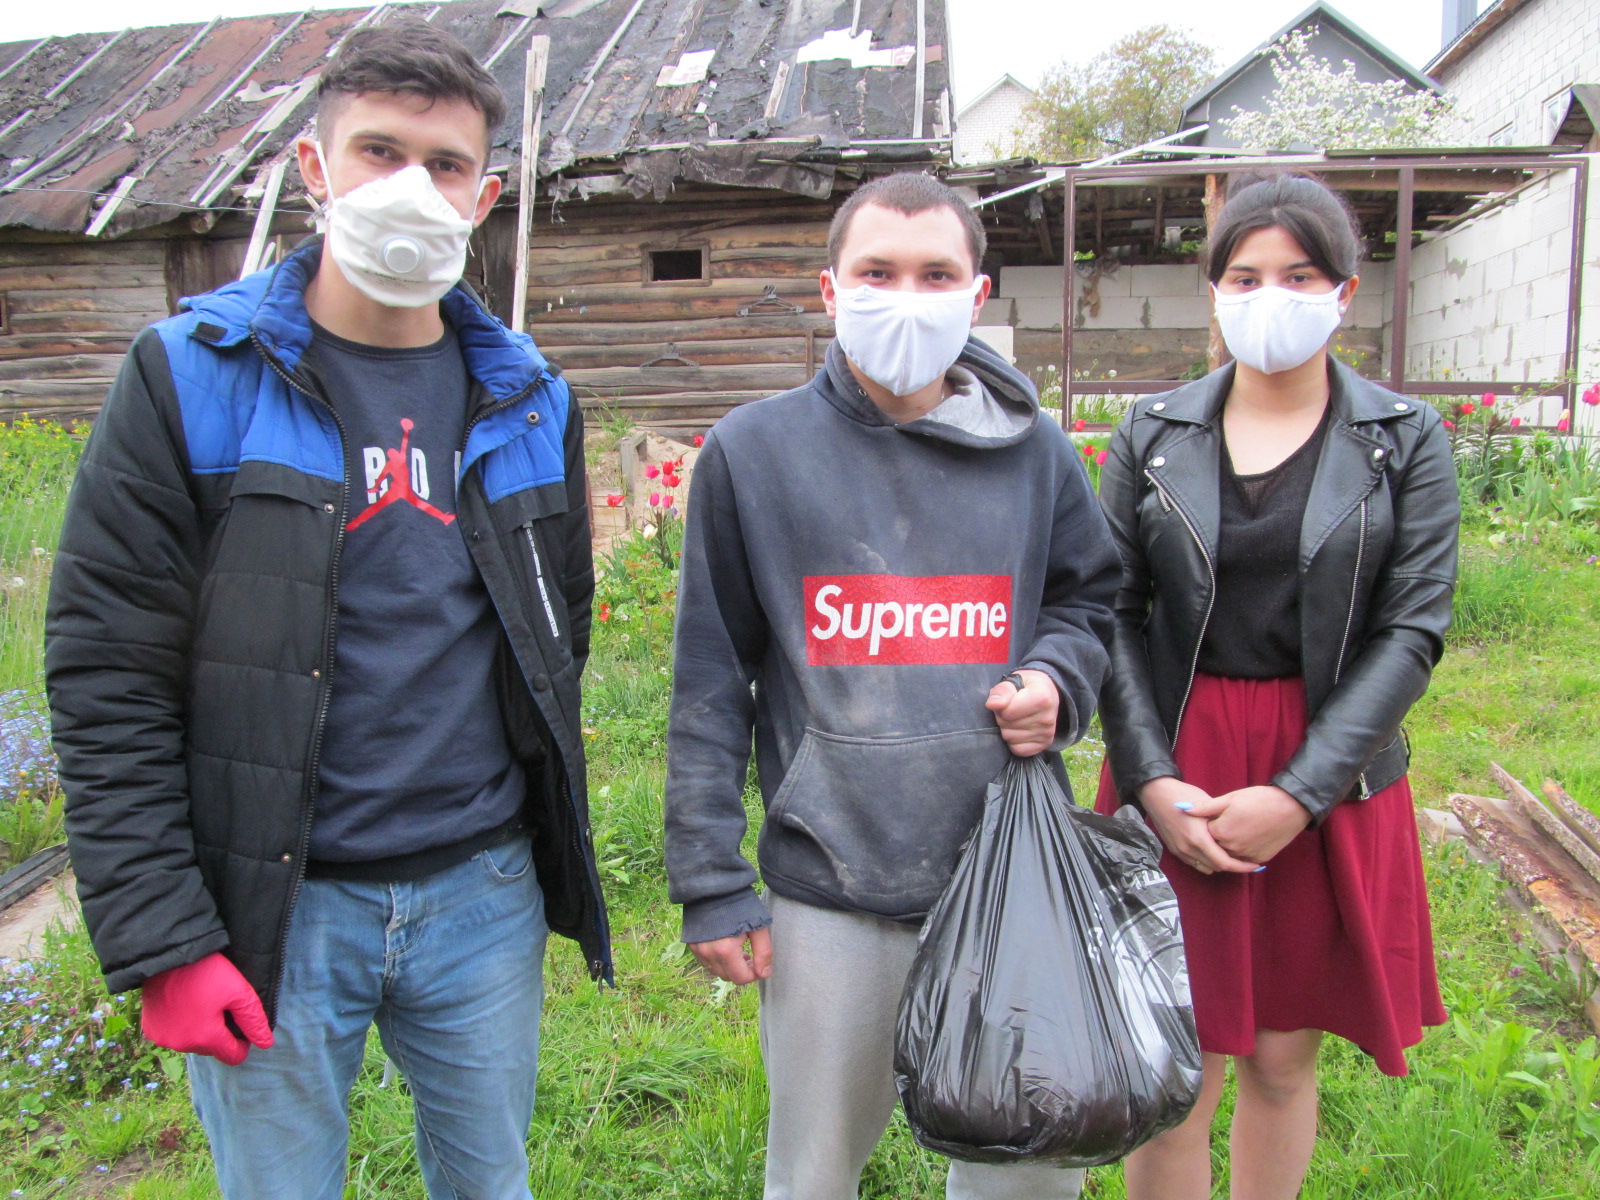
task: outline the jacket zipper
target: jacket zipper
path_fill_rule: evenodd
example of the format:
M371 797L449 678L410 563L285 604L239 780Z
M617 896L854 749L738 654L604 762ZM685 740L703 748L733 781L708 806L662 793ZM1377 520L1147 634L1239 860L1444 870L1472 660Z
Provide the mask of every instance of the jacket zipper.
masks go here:
M1350 601L1344 633L1334 668L1333 682L1336 687L1342 671L1344 656L1349 644L1357 602L1367 528L1367 499L1363 498L1359 511L1359 529L1357 550L1352 580ZM1358 776L1359 794L1363 800L1370 796L1365 772Z
M1207 567L1209 587L1208 602L1196 642L1184 693L1173 729L1172 741L1175 746L1191 694L1204 635L1208 627L1215 600L1216 586L1215 568L1212 558L1196 528L1185 511L1170 498L1163 484L1146 467L1145 474L1155 488L1165 511L1171 511L1175 508L1199 549Z
M291 920L305 876L314 811L316 790L327 715L331 700L331 670L335 660L339 567L348 512L349 488L347 478L340 494L335 540L331 557L327 628L322 665L322 690L307 773L307 782L295 866L295 880L280 928L277 949L280 967L268 998L268 1010L275 1018L283 974L282 961ZM339 415L332 405L303 385L281 366L252 330L251 341L272 370L290 386L326 409L339 429L342 451L348 440L348 434Z

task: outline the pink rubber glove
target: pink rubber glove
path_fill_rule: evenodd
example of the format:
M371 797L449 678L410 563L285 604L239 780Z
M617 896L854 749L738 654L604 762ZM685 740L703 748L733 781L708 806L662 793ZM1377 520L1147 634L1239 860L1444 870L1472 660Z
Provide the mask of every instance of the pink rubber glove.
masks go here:
M215 953L196 962L168 970L148 979L142 987L142 1032L147 1039L168 1049L211 1056L229 1066L242 1065L252 1044L265 1049L273 1045L273 1035L256 992L224 954ZM229 1014L243 1039L237 1035L224 1018Z

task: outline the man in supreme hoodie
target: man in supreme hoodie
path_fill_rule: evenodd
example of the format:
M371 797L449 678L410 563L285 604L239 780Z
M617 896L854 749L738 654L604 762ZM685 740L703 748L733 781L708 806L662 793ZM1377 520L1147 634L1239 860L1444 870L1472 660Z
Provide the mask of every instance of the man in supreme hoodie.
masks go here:
M1079 455L1057 423L1042 417L1030 382L968 333L988 293L982 224L957 194L927 175L886 176L858 190L835 216L821 291L838 337L809 385L735 410L711 430L697 463L683 549L666 790L666 850L671 899L683 906L683 940L717 977L761 986L762 1045L771 1096L765 1200L849 1200L896 1103L892 1058L896 1010L923 918L944 887L1005 757L1059 750L1086 731L1105 670L1118 559ZM954 1163L946 1190L951 1200L1075 1197L1082 1172ZM765 815L758 844L765 903L739 846L747 824L742 800L753 739Z

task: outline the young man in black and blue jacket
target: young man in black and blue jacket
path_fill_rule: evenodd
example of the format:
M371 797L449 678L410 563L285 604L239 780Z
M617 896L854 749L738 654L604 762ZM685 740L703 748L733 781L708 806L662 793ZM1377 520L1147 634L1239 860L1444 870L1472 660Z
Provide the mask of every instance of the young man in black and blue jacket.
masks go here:
M917 942L918 924L944 887L1006 754L1030 755L1068 746L1086 731L1103 677L1119 563L1080 457L1058 424L1042 416L1030 382L968 333L988 293L982 225L958 195L931 177L898 174L862 187L836 215L821 290L838 332L823 368L808 386L735 410L711 431L696 465L683 554L666 787L667 865L672 899L683 906L683 937L702 964L724 980L761 985L763 1050L771 1095L765 1200L848 1200L897 1100L891 1065L896 1008ZM951 1200L1058 1200L1078 1194L1082 1172L954 1163L946 1189ZM747 825L742 800L752 741L765 812L758 845L765 900L739 847Z
M469 232L489 214L500 184L485 172L491 133L505 111L498 87L456 40L417 21L355 32L321 76L317 139L297 147L308 191L322 202L325 233L268 269L196 299L137 338L90 437L66 515L47 617L47 679L67 804L67 830L86 920L112 992L141 987L145 1036L188 1054L191 1087L227 1199L335 1200L344 1194L349 1095L373 1022L414 1096L421 1170L430 1196L529 1197L526 1133L533 1104L544 945L549 929L577 938L595 977L610 977L607 931L586 814L578 683L588 647L592 573L579 406L527 337L507 331L459 281Z

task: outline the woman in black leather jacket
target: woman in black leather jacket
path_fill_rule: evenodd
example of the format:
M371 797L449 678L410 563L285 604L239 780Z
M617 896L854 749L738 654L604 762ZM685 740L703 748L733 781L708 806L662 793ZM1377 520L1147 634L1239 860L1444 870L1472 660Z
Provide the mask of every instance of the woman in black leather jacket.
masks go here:
M1236 1200L1287 1200L1297 1194L1312 1153L1316 1122L1316 1056L1324 1031L1354 1040L1389 1074L1405 1073L1404 1049L1443 1019L1400 719L1424 691L1449 623L1460 506L1448 439L1433 408L1370 383L1328 355L1326 345L1358 287L1359 242L1347 209L1323 185L1284 174L1237 186L1214 231L1207 264L1222 332L1236 362L1176 391L1137 402L1114 433L1100 495L1123 559L1110 680L1101 701L1109 757L1097 807L1138 804L1168 849L1162 863L1178 894L1206 1075L1200 1103L1187 1121L1129 1156L1126 1169L1129 1200L1202 1200L1210 1194L1209 1132L1230 1055L1239 1085L1232 1132L1231 1191Z

